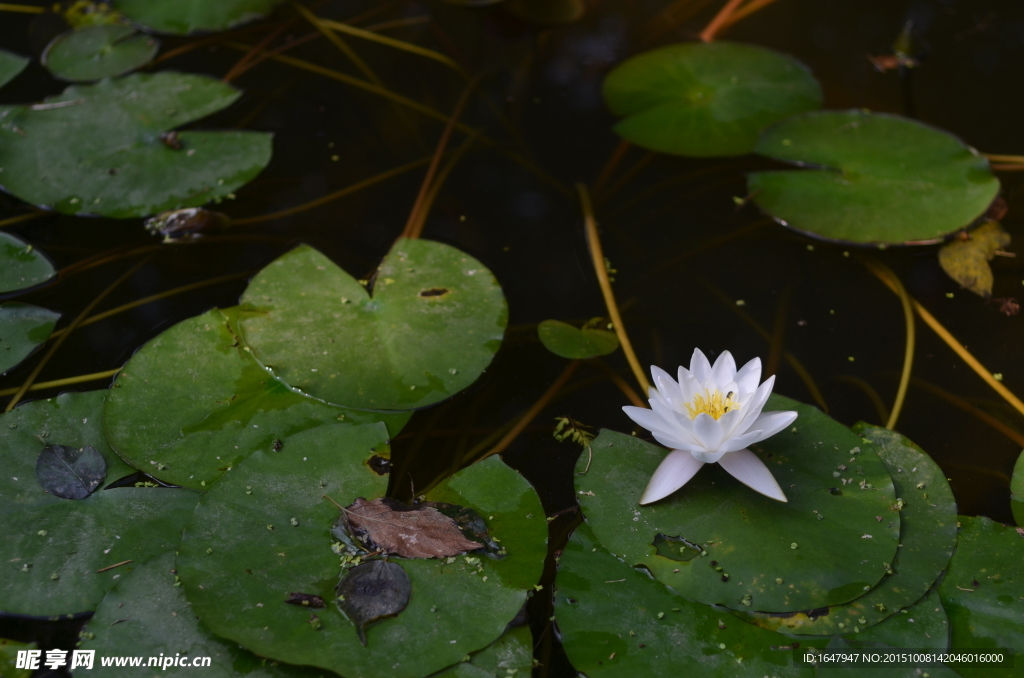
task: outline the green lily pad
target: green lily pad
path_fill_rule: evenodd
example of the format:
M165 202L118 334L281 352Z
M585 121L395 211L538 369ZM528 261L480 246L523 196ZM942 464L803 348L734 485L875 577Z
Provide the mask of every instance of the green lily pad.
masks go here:
M221 31L262 18L271 12L283 0L220 0L213 2L206 0L114 0L113 6L133 21L159 32L183 35L198 32Z
M123 576L107 594L84 629L78 649L95 651L97 657L123 656L174 657L185 655L194 658L209 657L210 663L203 673L214 671L216 675L236 675L254 678L305 677L328 676L324 671L281 664L271 660L262 659L231 642L216 637L199 622L188 603L183 589L176 581L173 551L168 551L140 564L131 564L125 567ZM124 667L104 667L97 661L87 675L116 675L125 673Z
M0 87L4 86L24 70L30 61L30 59L4 50L0 50Z
M41 344L49 338L61 314L44 308L18 302L9 302L0 306L0 373L4 373L24 360Z
M412 414L407 412L384 413L344 409L298 393L268 373L252 357L249 348L240 342L237 332L238 309L214 310L178 323L147 343L131 358L118 375L106 402L105 431L112 446L126 460L165 482L203 490L254 451L307 429L328 424L386 422L390 436L397 435Z
M17 657L19 651L35 650L37 646L33 644L20 643L9 639L0 638L0 676L7 678L29 678L33 674L32 670L21 668L17 668Z
M37 458L44 445L60 444L77 448L93 446L107 463L107 483L135 471L121 461L105 442L101 426L104 391L62 394L56 398L27 403L0 417L0 517L5 527L0 548L0 608L3 612L41 616L92 611L121 575L120 568L96 572L124 561L141 561L173 548L200 495L185 489L123 488L96 491L83 500L62 499L46 492L36 481L35 468Z
M832 240L859 243L904 243L933 241L966 226L984 213L998 193L1000 184L983 156L947 132L898 116L853 110L812 112L792 117L763 132L755 152L809 169L758 172L748 175L748 189L755 202L774 218L787 225Z
M0 294L30 287L41 283L53 277L56 273L52 264L44 254L20 239L7 233L0 232Z
M812 666L794 663L791 638L743 622L725 612L688 600L649 576L614 557L595 539L590 522L577 527L560 557L554 602L556 620L564 649L575 668L586 676L678 676L685 666L694 675L713 677L814 676ZM825 639L801 640L801 648L825 645Z
M900 544L890 566L893 571L868 593L844 605L787 615L745 614L744 618L766 628L788 633L826 635L863 631L905 610L928 592L947 566L957 543L956 502L942 469L922 450L900 434L867 424L858 424L853 431L868 441L863 447L871 446L885 464L892 479L900 513ZM879 515L883 521L891 519L892 510ZM923 645L889 643L900 647L927 647Z
M507 321L507 306L498 282L482 263L449 245L423 240L399 239L380 264L371 291L316 250L302 245L276 260L254 277L242 298L242 334L258 359L286 383L327 401L348 407L405 410L429 405L450 397L473 383L489 364L500 345Z
M751 447L772 472L789 499L788 503L776 502L747 488L715 464L708 464L680 490L664 500L643 507L637 503L649 479L666 454L665 449L631 436L604 430L592 444L593 458L586 474L587 454L582 455L577 465L576 484L579 502L596 536L606 548L631 565L647 567L656 578L692 600L746 611L785 612L814 609L849 602L879 584L896 552L900 526L899 514L892 509L896 499L889 474L874 450L851 431L814 408L773 394L764 410L796 410L799 414L793 431L785 431ZM708 554L689 560L660 556L654 543L658 534L685 539Z
M454 503L473 509L487 521L488 531L508 552L498 561L481 554L439 559L390 559L404 569L413 583L409 604L399 615L376 622L366 629L366 646L361 644L354 626L332 602L342 569L327 533L340 514L326 496L345 506L358 497L373 498L383 495L388 480L367 468L366 459L386 448L387 432L383 423L354 426L324 426L288 437L281 452L258 450L213 486L197 507L181 543L177 566L194 611L208 628L264 657L325 668L352 676L402 678L427 675L455 663L498 638L523 604L541 572L546 552L547 526L538 497L523 477L493 457L461 471L426 494L428 500ZM329 605L317 610L284 602L294 592L321 596Z
M544 320L538 326L538 335L541 341L547 349L558 356L573 359L583 359L610 354L618 348L619 344L617 336L613 331L585 326L579 329L561 321L555 320Z
M1018 458L1013 469L1010 487L1011 493L1011 504L1012 514L1017 525L1024 527L1024 451Z
M1017 652L1017 661L1021 661L1021 649L1024 644L1024 537L1013 528L982 517L961 516L958 546L945 577L939 587L940 596L951 623L951 649L995 650L1004 649ZM974 664L957 664L957 671L964 676L1019 676L1019 670L1012 667Z
M160 71L154 74L134 74L114 80L103 80L93 85L75 85L37 105L0 106L0 186L22 200L66 214L124 218L145 216L166 210L199 205L225 197L255 177L270 162L271 134L256 132L181 132L169 138L164 133L227 107L241 95L230 85L202 76Z
M74 82L91 82L107 77L116 77L135 70L150 62L159 50L160 44L154 37L137 32L130 26L107 24L71 30L59 35L48 45L41 58L43 65L58 79Z
M896 648L924 651L945 652L949 647L949 622L936 590L932 591L911 607L862 633L834 636L827 646L830 650L853 651L862 650L872 654L879 653L883 655ZM947 665L937 664L923 668L916 666L880 662L876 664L859 663L842 667L823 663L818 668L817 677L824 678L847 676L854 678L921 678L924 672L932 678L956 678L959 674Z
M434 676L434 678L512 678L517 675L525 676L530 674L533 664L533 636L528 626L521 626L510 629L490 646L473 655L469 661L458 664Z
M716 41L712 43L691 42L659 48L628 59L609 73L603 84L604 98L613 114L626 118L615 125L615 131L627 141L652 150L680 155L703 157L741 155L752 152L764 128L791 115L820 108L822 101L821 87L807 67L790 56L752 45Z

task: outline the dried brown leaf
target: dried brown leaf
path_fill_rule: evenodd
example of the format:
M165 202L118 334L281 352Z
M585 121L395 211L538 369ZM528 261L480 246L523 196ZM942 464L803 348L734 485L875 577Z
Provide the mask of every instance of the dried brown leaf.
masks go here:
M987 298L991 296L993 283L993 275L989 262L997 251L1009 244L1011 240L1010 235L1004 231L998 222L988 221L970 233L967 240L956 240L943 247L939 252L939 262L944 271L963 287L983 297Z
M430 506L409 506L397 501L384 498L368 501L363 498L357 498L354 503L344 510L352 529L366 534L378 548L389 553L410 558L421 558L446 557L481 548L483 544L467 539L463 534L454 520Z

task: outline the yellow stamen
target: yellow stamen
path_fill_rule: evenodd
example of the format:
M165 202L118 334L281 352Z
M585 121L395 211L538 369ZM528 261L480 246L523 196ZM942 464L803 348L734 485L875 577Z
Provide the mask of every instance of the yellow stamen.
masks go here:
M699 394L694 396L692 403L684 403L691 420L696 418L700 413L706 413L716 420L720 419L725 413L739 408L739 403L733 400L733 391L724 396L716 388L712 393L706 389L703 395Z

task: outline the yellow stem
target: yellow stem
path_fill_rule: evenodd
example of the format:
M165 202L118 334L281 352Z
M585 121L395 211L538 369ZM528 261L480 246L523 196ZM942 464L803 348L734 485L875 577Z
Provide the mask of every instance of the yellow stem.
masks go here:
M434 180L418 212L407 237L416 238L420 237L431 208L451 172L471 146L476 139L477 135L470 135L464 140L463 144L453 152L451 157Z
M984 381L1020 413L1024 415L1024 403L1008 389L996 380L988 370L926 309L913 297L909 297L915 311L922 320ZM891 280L886 278L882 280L894 293L898 293Z
M492 449L475 461L479 461L496 454L503 452L548 404L565 384L580 365L580 360L573 360L556 380L534 404L498 442Z
M915 323L913 307L911 299L901 282L894 272L879 262L864 260L870 271L900 297L905 319L906 337L904 360L901 376L897 392L890 415L886 424L887 429L894 429L902 408L910 381L915 348Z
M45 211L38 211L11 217L6 219L0 220L0 228L4 228L8 226L27 221L33 220L40 217L54 213Z
M0 11L14 12L18 13L37 14L45 13L46 9L42 7L4 3L0 3Z
M39 374L63 343L94 309L100 303L121 284L127 280L152 259L152 256L145 258L127 271L112 283L91 302L86 307L72 322L63 334L54 341L48 350L33 369L7 405L5 411L11 411L17 404L32 385Z
M728 27L768 5L776 0L753 0L736 11L723 23L722 28Z
M263 215L259 215L232 220L231 227L252 224L282 218L318 207L336 200L388 179L405 173L427 164L431 158L423 158L373 176L325 196L294 207Z
M252 275L256 271L245 271L198 282L182 286L143 298L88 317L79 324L79 328L87 326L121 313L146 304L183 293L235 279ZM56 338L67 332L69 328L63 328L52 333L50 339Z
M344 54L368 80L378 86L382 86L382 82L374 72L350 46L332 31L327 28L322 20L296 0L291 0L292 7L305 19Z
M608 275L604 256L588 190L584 184L578 182L576 186L584 218L586 233L593 264L609 315L623 351L643 394L649 393L650 384L636 356L620 315Z
M123 368L118 368L111 370L44 382L33 383L28 390L33 391L48 389L92 381L96 381L111 377L117 374ZM5 396L12 395L18 392L19 387L15 387L10 389L0 390L0 397Z
M719 30L723 28L731 15L737 10L744 0L729 0L725 5L705 28L701 33L699 37L703 42L711 42Z
M1024 156L1020 155L1011 155L991 154L982 154L990 161L1012 163L1024 163Z
M321 25L331 30L340 32L367 40L379 43L442 63L455 71L468 80L469 76L459 64L444 54L404 41L381 35L370 30L354 27L349 24L322 18L318 20ZM381 26L376 26L378 31Z

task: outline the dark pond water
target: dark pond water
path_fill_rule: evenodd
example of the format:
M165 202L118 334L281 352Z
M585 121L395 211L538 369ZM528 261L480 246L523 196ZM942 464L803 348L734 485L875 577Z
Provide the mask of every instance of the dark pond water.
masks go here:
M471 389L451 400L418 413L394 443L393 493L403 498L472 453L484 438L529 407L566 366L540 345L533 326L546 317L580 321L606 313L589 260L573 182L595 182L619 142L600 96L600 82L611 66L633 53L695 36L714 12L703 2L590 0L586 17L571 25L543 30L502 13L412 1L318 2L318 14L342 20L370 12L360 26L424 17L386 30L387 34L444 52L481 77L480 88L501 112L502 120L477 96L463 118L500 142L497 147L477 142L452 172L427 221L424 236L456 245L486 263L502 283L510 308L510 330L495 363ZM704 161L647 154L633 147L595 194L605 249L616 272L615 288L640 362L675 369L699 346L712 356L727 348L742 362L759 355L778 372L776 392L811 403L816 396L782 356L787 351L806 369L830 415L844 423L885 423L867 392L873 390L891 408L904 358L904 321L900 303L847 248L820 242L766 221L752 205L737 210L732 197L745 194L744 172L764 164L752 158ZM824 85L826 108L860 107L902 113L950 131L985 153L1024 153L1018 92L1024 49L1024 6L1012 1L781 0L728 30L723 37L780 49L807 63ZM232 280L151 303L77 331L38 377L44 381L117 368L148 340L173 324L214 306L233 306L251 273L300 242L310 243L359 277L370 272L401 231L423 176L418 169L315 209L237 227L189 245L160 247L152 260L108 298L100 310L191 283L237 273ZM246 93L234 106L201 122L201 127L274 131L274 160L265 172L219 208L235 219L274 213L431 154L443 124L315 74L267 60L233 81ZM1020 431L1024 420L919 321L913 381L897 428L932 455L948 475L962 512L1010 522L1007 479L1021 446L977 416L978 411ZM1022 320L957 287L939 268L934 247L867 252L896 270L909 291L1013 392L1024 393ZM136 221L49 216L10 227L64 267L109 253L112 259L17 299L61 311L66 322L142 256L125 252L158 243ZM567 414L589 425L629 431L632 425L619 408L628 403L603 370L586 364L557 399L508 450L504 458L533 481L550 516L574 506L571 471L579 448L552 440L553 417ZM444 66L378 45L359 42L359 52L391 90L443 111L451 111L464 83ZM225 36L165 40L158 67L221 77L244 55L229 42L255 43L292 16L283 10L269 20ZM45 18L0 12L0 47L35 57L62 26ZM886 53L907 19L918 25L927 58L908 76L875 72L865 55ZM64 89L36 63L0 93L0 103L34 101ZM549 629L543 596L530 605L539 658L555 676L570 674ZM1023 296L1024 271L1020 259L996 258L994 297ZM355 72L330 42L312 38L289 53L346 72ZM1022 172L1000 174L1009 211L1003 223L1012 234L1019 232ZM0 636L35 634L42 640L54 630L8 620L0 624ZM552 522L552 547L559 548L575 518L571 510ZM35 363L30 360L0 379L0 389L18 386ZM0 220L26 212L19 200L0 194ZM305 37L309 26L296 21L273 44ZM632 381L625 360L616 353L607 366ZM509 159L506 149L530 159L533 170ZM108 386L100 380L75 387L84 390ZM32 398L52 396L64 388L31 393Z

